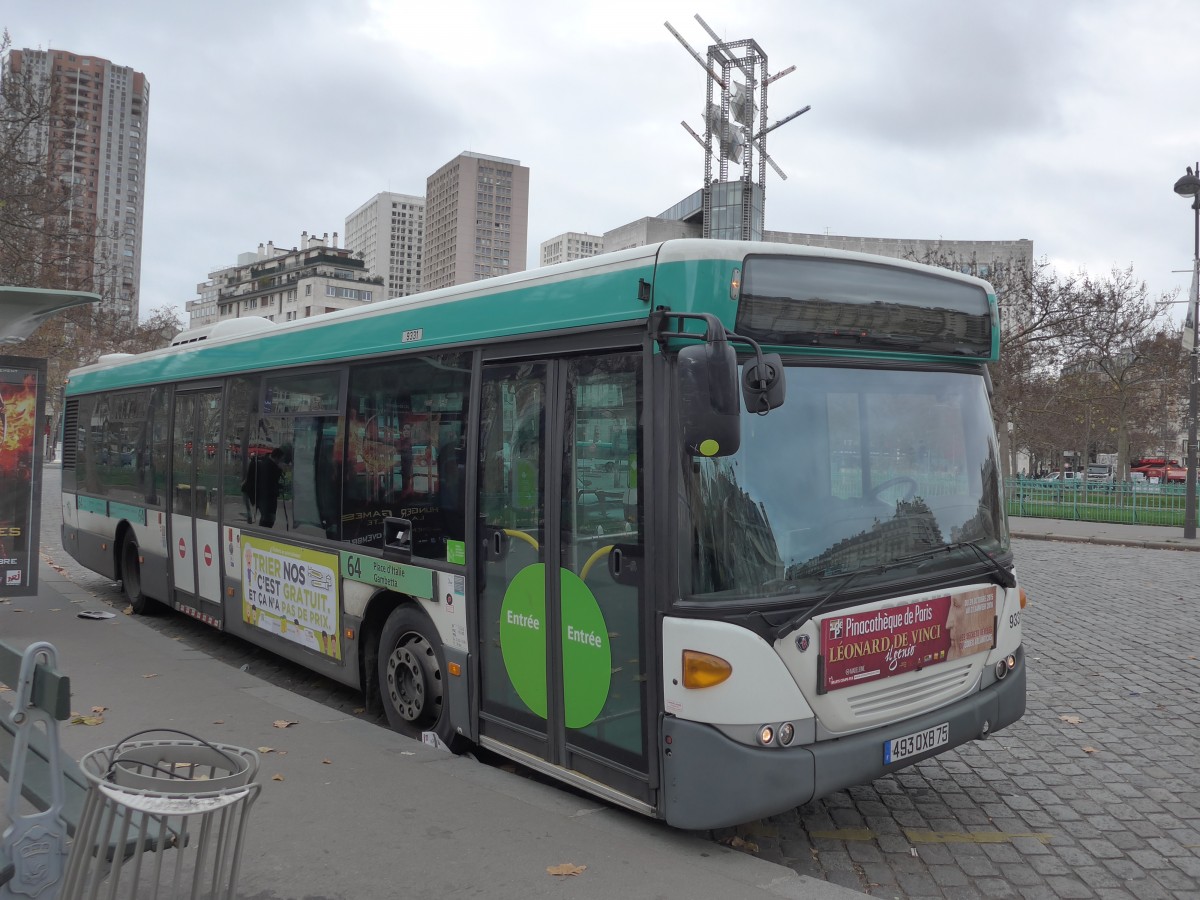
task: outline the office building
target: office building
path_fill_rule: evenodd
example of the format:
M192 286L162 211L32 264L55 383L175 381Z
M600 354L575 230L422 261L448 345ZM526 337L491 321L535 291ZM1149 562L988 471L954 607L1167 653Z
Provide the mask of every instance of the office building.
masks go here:
M424 197L382 191L373 197L348 216L345 221L346 248L363 261L368 274L382 278L384 290L380 298L409 296L422 290L422 264L426 202Z
M566 232L541 243L539 247L539 266L545 266L594 256L604 252L604 242L601 236L575 232Z
M53 115L49 127L31 132L24 151L47 161L47 175L73 186L74 194L67 213L69 230L80 243L69 250L80 260L77 274L104 298L103 312L130 326L138 322L149 101L149 84L144 74L102 58L60 50L13 49L4 60L2 78L29 76L47 102L53 102Z
M526 270L528 227L529 169L516 160L465 152L445 164L427 179L422 285L426 291Z

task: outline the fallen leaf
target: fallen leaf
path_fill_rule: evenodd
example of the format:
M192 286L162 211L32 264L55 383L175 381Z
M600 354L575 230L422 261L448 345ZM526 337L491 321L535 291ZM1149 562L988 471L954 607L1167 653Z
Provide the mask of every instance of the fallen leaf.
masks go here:
M756 853L760 850L756 843L744 839L739 836L735 835L720 842L734 849L738 849L751 853Z
M1077 715L1060 715L1059 719L1069 724L1077 725L1082 722L1081 716Z
M129 616L133 616L133 609L131 605L125 607L122 611L125 615Z
M552 875L557 876L577 876L586 870L587 865L578 866L572 863L565 863L555 866L547 867L547 872Z
M276 774L272 776L272 781L285 781L283 774Z
M364 707L354 708L353 713L356 715L361 715L366 711Z
M70 719L70 724L79 724L93 726L102 724L104 720L102 716L90 716L76 715Z
M330 759L326 758L322 760L322 764L331 765L332 761Z
M1089 754L1099 752L1097 749L1089 746L1087 746L1081 749L1085 752Z
M213 724L224 724L224 720L214 720Z
M286 728L292 725L298 724L298 721L284 720L275 720L273 723L273 727L281 729Z
M145 674L142 676L144 679L155 678L153 677L158 677L158 673L153 673L149 674Z
M277 756L285 756L287 755L289 751L285 750L278 750L274 751Z
M270 747L263 746L256 748L258 752L264 754L274 752L274 748Z
M91 709L91 713L94 715L101 715L110 708L103 706L93 706Z

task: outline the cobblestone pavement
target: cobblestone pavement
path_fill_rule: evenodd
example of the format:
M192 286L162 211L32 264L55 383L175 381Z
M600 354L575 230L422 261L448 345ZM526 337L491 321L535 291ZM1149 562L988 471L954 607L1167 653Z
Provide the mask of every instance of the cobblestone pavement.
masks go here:
M913 900L1097 898L1101 900L1200 899L1200 598L1192 573L1200 558L1188 552L1026 540L1015 542L1021 580L1031 599L1024 622L1028 669L1028 708L1023 720L983 742L962 747L888 777L765 820L711 833L711 837L810 875L879 897ZM362 695L181 615L166 612L145 621L228 663L348 713L362 715ZM58 472L50 468L44 489L43 556L118 610L125 604L116 585L78 566L61 548L57 523Z
M1195 553L1027 540L1015 542L1021 581L1032 598L1023 622L1028 664L1028 707L1024 719L986 741L962 747L892 776L771 818L714 835L727 840L734 834L758 846L758 854L806 874L888 898L1090 898L1139 900L1200 898L1200 603L1194 573L1200 561Z

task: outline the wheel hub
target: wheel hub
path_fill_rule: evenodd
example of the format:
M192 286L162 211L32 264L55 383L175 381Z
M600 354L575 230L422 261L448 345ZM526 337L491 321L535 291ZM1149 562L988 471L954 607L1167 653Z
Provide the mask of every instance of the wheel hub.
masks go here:
M440 703L440 693L435 687L437 679L436 658L428 641L420 635L410 634L403 637L390 655L387 666L387 684L390 701L405 721L416 723L422 719L436 718L437 708Z

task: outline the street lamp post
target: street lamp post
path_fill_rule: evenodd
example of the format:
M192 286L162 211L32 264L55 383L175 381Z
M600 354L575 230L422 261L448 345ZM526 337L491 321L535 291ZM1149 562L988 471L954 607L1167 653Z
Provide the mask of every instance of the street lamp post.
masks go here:
M1197 404L1198 360L1200 356L1200 291L1196 290L1200 283L1200 178L1196 174L1200 169L1200 162L1197 162L1195 170L1189 166L1185 175L1178 179L1174 186L1175 193L1192 199L1192 207L1195 212L1195 241L1193 271L1192 295L1189 299L1189 315L1192 325L1192 346L1190 351L1189 380L1188 448L1186 483L1184 538L1196 538L1197 524L1196 477L1197 473Z

